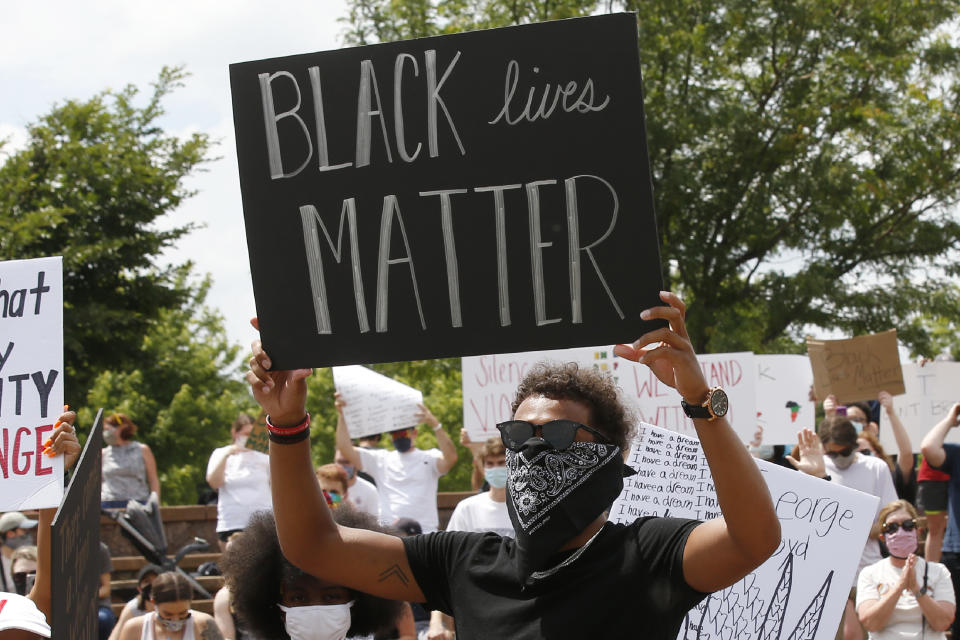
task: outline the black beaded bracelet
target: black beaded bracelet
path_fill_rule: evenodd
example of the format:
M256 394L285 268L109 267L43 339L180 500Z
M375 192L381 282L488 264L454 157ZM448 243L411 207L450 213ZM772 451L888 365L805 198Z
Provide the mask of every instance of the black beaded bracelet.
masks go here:
M309 438L310 433L309 429L303 429L303 430L291 435L282 435L276 434L268 430L268 437L271 442L278 444L294 444Z

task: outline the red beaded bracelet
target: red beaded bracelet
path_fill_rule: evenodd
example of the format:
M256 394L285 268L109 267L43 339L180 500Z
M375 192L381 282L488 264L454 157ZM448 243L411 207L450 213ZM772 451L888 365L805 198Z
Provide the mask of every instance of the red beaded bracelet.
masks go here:
M269 415L266 416L266 427L271 434L282 436L290 436L298 434L309 429L310 423L310 415L308 412L303 422L292 427L278 427L273 424Z

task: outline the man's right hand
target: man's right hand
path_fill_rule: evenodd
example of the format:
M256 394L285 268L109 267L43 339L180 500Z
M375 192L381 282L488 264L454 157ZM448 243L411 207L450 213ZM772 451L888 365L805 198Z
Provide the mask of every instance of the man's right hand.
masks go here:
M306 386L306 378L312 374L312 369L299 369L280 371L271 371L272 363L258 338L252 344L253 357L249 361L250 370L246 373L246 378L251 387L254 397L276 426L287 427L298 424L305 418ZM250 324L259 331L258 318L253 318Z

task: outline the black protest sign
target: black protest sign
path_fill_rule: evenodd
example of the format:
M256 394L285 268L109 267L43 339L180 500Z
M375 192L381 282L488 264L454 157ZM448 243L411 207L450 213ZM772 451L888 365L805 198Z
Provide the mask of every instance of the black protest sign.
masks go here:
M62 502L54 518L51 529L52 597L52 631L54 640L80 640L97 638L97 594L99 590L101 453L102 446L101 409L98 413L76 466Z
M631 341L651 327L638 318L643 309L658 304L662 280L645 135L635 15L619 14L444 36L236 64L230 68L240 177L249 253L262 337L276 367L288 368L554 348Z

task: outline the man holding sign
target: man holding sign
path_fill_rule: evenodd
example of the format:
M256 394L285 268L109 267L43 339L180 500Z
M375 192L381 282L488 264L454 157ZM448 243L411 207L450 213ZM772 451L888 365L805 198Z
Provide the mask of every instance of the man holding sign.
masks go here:
M643 311L643 320L667 320L670 326L648 332L631 346L618 345L617 354L648 365L660 380L680 391L709 463L723 517L706 522L671 518L641 518L626 526L606 522L606 511L622 489L623 451L631 426L628 420L604 421L607 416L625 415L611 379L584 370L570 375L529 377L522 382L513 421L501 425L511 475L507 501L518 536L516 540L491 533L442 532L402 539L336 525L313 476L309 442L309 418L304 411L308 370L276 371L257 340L247 378L259 403L269 415L271 474L278 533L286 556L297 566L317 577L389 599L423 602L456 617L458 638L580 638L603 631L608 638L635 635L640 623L647 638L675 639L685 613L708 593L729 586L765 561L780 544L780 525L760 471L726 420L722 390L708 388L686 332L683 302L665 291L660 298L669 305ZM552 495L538 490L538 483L559 483ZM576 389L596 389L585 397Z

